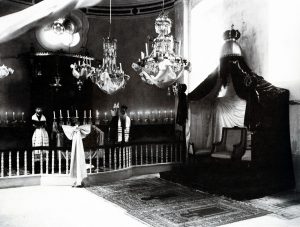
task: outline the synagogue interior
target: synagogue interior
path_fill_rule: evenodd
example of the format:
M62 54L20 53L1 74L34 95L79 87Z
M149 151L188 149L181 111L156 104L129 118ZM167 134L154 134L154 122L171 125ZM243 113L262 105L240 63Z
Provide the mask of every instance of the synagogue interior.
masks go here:
M0 227L71 226L169 226L300 226L300 13L300 3L295 0L63 0L5 0L0 2Z

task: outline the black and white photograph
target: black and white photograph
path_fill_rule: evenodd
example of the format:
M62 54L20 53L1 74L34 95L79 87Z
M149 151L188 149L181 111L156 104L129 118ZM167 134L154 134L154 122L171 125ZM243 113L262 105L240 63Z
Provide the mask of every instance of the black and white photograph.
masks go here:
M300 226L300 2L296 0L6 0L0 0L0 227L215 227L296 227Z

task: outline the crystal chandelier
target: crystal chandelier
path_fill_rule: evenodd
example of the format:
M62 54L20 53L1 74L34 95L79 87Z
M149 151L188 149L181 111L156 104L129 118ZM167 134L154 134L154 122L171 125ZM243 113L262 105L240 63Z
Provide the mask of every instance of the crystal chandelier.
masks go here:
M10 68L3 64L4 65L0 66L0 79L2 79L8 76L10 75L8 74L13 74L14 70L11 68Z
M85 79L92 78L92 77L95 73L96 72L94 67L91 65L93 59L94 61L94 58L87 56L78 55L77 57L79 58L78 62L76 63L71 64L70 67L72 68L72 72L73 76L77 79L77 85L79 90L83 89L82 88L83 82Z
M110 37L110 31L109 36L103 39L103 54L102 65L99 65L99 67L93 67L91 64L91 60L86 59L80 64L76 65L76 63L71 65L71 68L73 68L73 74L78 80L78 81L82 83L82 79L81 81L80 78L90 78L92 82L96 84L99 88L101 90L105 93L110 95L115 93L121 89L124 88L126 84L130 77L124 73L121 62L118 67L116 60L117 54L117 40ZM111 0L110 1L110 27L111 25Z
M145 44L146 48L146 54L143 52L141 52L141 59L139 59L137 63L133 63L132 66L133 69L138 72L142 80L149 84L154 85L160 88L164 88L169 86L176 82L183 74L184 70L190 70L190 65L188 61L180 56L181 43L174 40L173 36L170 34L171 30L172 22L168 15L163 11L158 17L155 22L155 30L158 35L153 41L149 40L152 45L153 50L148 55L148 43Z

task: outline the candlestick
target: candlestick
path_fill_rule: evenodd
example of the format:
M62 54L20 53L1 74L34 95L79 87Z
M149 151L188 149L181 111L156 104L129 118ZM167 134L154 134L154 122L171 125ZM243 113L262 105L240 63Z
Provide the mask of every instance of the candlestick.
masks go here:
M53 113L53 117L54 115L53 119L56 119L55 112L54 110ZM22 114L23 116L23 111Z
M67 118L70 118L69 114L69 110L67 110Z
M63 111L59 110L60 116L61 119L62 117L62 112Z
M145 43L146 55L147 57L148 55L148 43Z
M78 112L79 111L75 110L76 116L75 114L76 118L78 118Z

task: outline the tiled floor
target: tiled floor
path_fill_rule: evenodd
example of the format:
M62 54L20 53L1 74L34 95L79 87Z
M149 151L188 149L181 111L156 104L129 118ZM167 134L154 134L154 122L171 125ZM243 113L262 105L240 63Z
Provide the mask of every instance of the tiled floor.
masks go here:
M34 186L27 187L4 189L0 189L0 227L62 227L111 226L122 227L127 226L134 227L146 225L127 214L125 210L113 204L82 188L73 188L65 186ZM282 219L273 215L268 215L261 217L247 220L227 225L235 227L242 226L242 227L249 226L264 226L281 227L300 226L300 218L290 219L292 220Z

